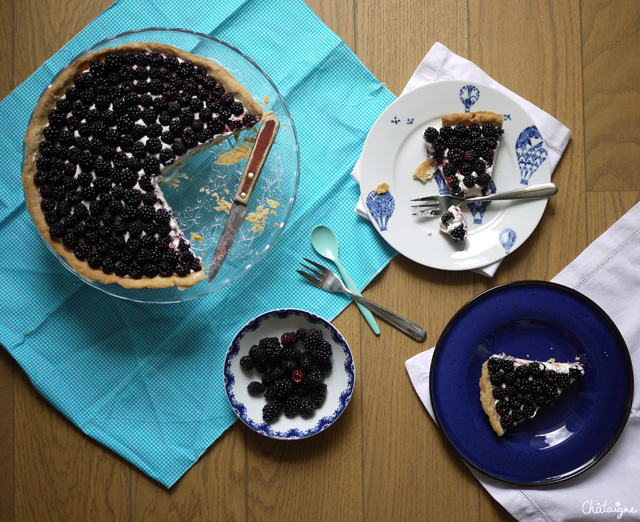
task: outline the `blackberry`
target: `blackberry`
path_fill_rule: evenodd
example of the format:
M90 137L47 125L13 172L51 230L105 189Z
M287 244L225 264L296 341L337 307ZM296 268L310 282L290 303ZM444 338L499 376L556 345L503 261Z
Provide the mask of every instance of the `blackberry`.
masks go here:
M162 142L167 144L170 145L174 142L175 138L174 134L172 132L168 131L164 131L161 135L160 137Z
M286 372L293 372L296 368L296 361L291 359L288 359L284 358L281 363L281 368Z
M247 387L248 394L255 395L263 394L266 389L266 387L261 382L255 381L251 381Z
M493 394L494 398L498 400L505 399L506 397L506 389L500 386L499 387L495 387L493 390Z
M322 384L323 379L323 375L321 371L317 368L312 368L306 375L304 381L305 388L310 390L315 388Z
M307 334L303 341L304 348L307 350L314 351L318 349L321 345L323 340L321 336Z
M477 178L471 174L472 175L468 175L463 178L463 183L467 188L471 188L475 186L477 181Z
M316 357L318 361L322 361L330 359L332 355L332 347L329 342L325 340L321 340L320 345L316 349Z
M159 160L162 164L166 165L172 162L175 158L175 154L171 149L167 148L162 150L159 155Z
M327 360L322 360L317 362L317 367L324 375L332 370L332 364L331 359L325 359Z
M323 404L326 398L327 392L327 385L323 383L313 390L310 395L310 399L314 407L317 409Z
M473 168L471 164L467 163L460 163L459 168L460 174L464 177L471 175L473 172Z
M289 417L293 417L299 413L302 405L302 400L300 396L293 394L286 398L284 403L283 410L285 416Z
M481 187L484 189L488 189L491 183L491 177L488 173L484 173L479 175L478 174L476 183Z
M454 228L450 233L451 235L454 240L460 241L465 239L465 232L464 227L462 224Z
M482 128L482 135L486 137L487 138L492 138L497 139L500 137L501 131L500 129L492 124L487 123L489 124L485 124Z
M302 354L301 350L296 347L296 346L292 344L288 344L283 347L283 351L282 355L283 359L288 359L294 361L298 360Z
M276 361L282 354L282 348L279 339L276 337L267 337L269 338L264 338L259 341L259 347L264 350L265 357L267 361Z
M275 421L279 417L283 410L283 406L281 402L277 400L272 401L267 403L263 408L262 412L263 416L263 420L267 423L271 423Z
M467 139L469 136L469 129L466 125L461 124L457 125L453 128L454 135L459 139Z
M213 118L208 124L208 129L215 135L223 132L225 128L225 123L219 118Z
M243 117L242 121L245 126L249 126L257 122L255 115L248 113L243 116Z
M298 366L302 371L308 371L313 365L315 361L312 352L308 351L303 352L298 361Z
M438 130L433 127L429 127L424 131L423 135L423 139L428 143L433 143L440 135L438 131Z
M575 380L581 378L583 374L582 373L579 369L575 368L570 368L569 373L570 379L574 379Z
M441 218L441 222L445 225L446 225L454 219L454 217L453 213L449 211L445 211L442 215Z
M273 388L275 396L279 398L284 398L288 395L292 388L292 382L287 379L280 379L273 384Z
M316 409L313 403L310 399L306 399L301 402L299 413L304 417L309 417L313 415Z
M283 334L282 333L281 340L282 345L286 345L292 343L296 341L296 333L294 332L287 332Z
M301 370L297 369L296 369L291 372L291 377L292 381L296 384L300 384L304 381L306 376L305 375Z
M458 148L454 148L453 150L449 150L448 156L448 160L454 164L458 164L463 160L464 154L462 150Z
M249 349L249 354L252 359L255 363L266 363L266 357L264 348L258 345L254 345Z

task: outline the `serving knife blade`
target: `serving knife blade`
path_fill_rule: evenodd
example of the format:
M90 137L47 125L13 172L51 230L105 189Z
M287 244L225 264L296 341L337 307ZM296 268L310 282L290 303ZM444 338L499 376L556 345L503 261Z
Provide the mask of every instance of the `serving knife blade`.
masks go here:
M264 117L241 179L226 222L216 247L208 275L208 283L213 280L222 266L234 242L248 209L248 204L261 172L279 129L280 123L274 114Z

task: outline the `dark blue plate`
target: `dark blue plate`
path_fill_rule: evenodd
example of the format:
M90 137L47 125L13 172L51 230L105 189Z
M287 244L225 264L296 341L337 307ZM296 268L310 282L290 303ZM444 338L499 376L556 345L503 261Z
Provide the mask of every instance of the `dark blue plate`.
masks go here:
M547 484L562 481L581 473L599 461L616 442L628 419L633 393L633 370L627 346L617 328L603 310L587 297L569 288L550 282L522 281L496 287L473 298L453 317L443 332L435 349L430 372L430 391L437 422L454 447L470 465L497 479L519 485ZM585 369L585 376L566 390L553 406L542 408L533 419L526 421L499 437L495 434L482 408L479 396L479 381L482 365L491 355L503 353L530 360L547 360L554 357L558 362L572 362L578 357Z

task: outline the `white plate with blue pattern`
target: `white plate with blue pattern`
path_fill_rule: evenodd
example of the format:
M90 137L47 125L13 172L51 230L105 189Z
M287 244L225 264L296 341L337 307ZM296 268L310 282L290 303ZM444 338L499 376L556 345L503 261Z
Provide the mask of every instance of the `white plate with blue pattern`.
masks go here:
M235 337L227 353L224 368L224 384L231 407L242 422L255 431L270 438L285 440L295 440L307 438L323 431L333 424L345 410L352 396L355 380L355 366L349 346L340 332L329 322L310 312L294 309L278 309L263 314L248 322ZM307 419L298 414L291 418L281 414L278 419L268 424L262 419L262 410L267 401L263 396L250 395L247 389L248 384L253 381L260 381L262 375L256 369L248 370L239 365L241 357L248 354L251 347L266 337L279 337L286 332L295 332L301 328L307 329L314 328L321 330L324 339L332 344L332 369L324 375L324 382L327 386L327 394L323 404Z
M439 219L413 216L410 199L449 191L439 175L424 183L412 177L417 167L427 159L427 150L422 137L424 130L430 126L440 127L442 115L485 110L504 114L504 133L498 150L493 173L492 192L509 190L551 181L551 171L544 142L530 115L514 100L498 90L481 84L462 81L441 81L422 86L398 98L377 118L366 140L360 163L360 184L362 197L371 221L387 243L403 255L422 265L445 270L465 270L483 267L501 259L521 246L537 227L546 207L547 199L488 202L461 207L467 218L469 233L464 241L456 242L439 231ZM377 195L374 190L381 182L390 185L389 193Z

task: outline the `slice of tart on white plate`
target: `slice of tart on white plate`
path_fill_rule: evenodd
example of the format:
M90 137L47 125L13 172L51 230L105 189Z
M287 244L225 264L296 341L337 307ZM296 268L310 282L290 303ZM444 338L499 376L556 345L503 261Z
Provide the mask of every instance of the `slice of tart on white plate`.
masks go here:
M442 117L442 125L438 127L428 127L422 135L428 151L429 157L420 171L423 175L413 177L425 181L437 173L445 182L453 196L462 199L470 196L485 195L491 192L491 184L495 158L502 134L503 115L488 111L479 111L468 113L454 113ZM451 229L445 222L450 216L445 213L440 220L441 230L446 233L450 230L463 230L459 228ZM466 238L466 228L464 238L458 234L452 237L456 242Z
M547 408L572 384L584 375L584 367L580 362L533 361L502 354L492 356L483 363L480 381L480 397L483 409L487 415L492 427L498 436L502 436L507 430L535 416L541 408Z

